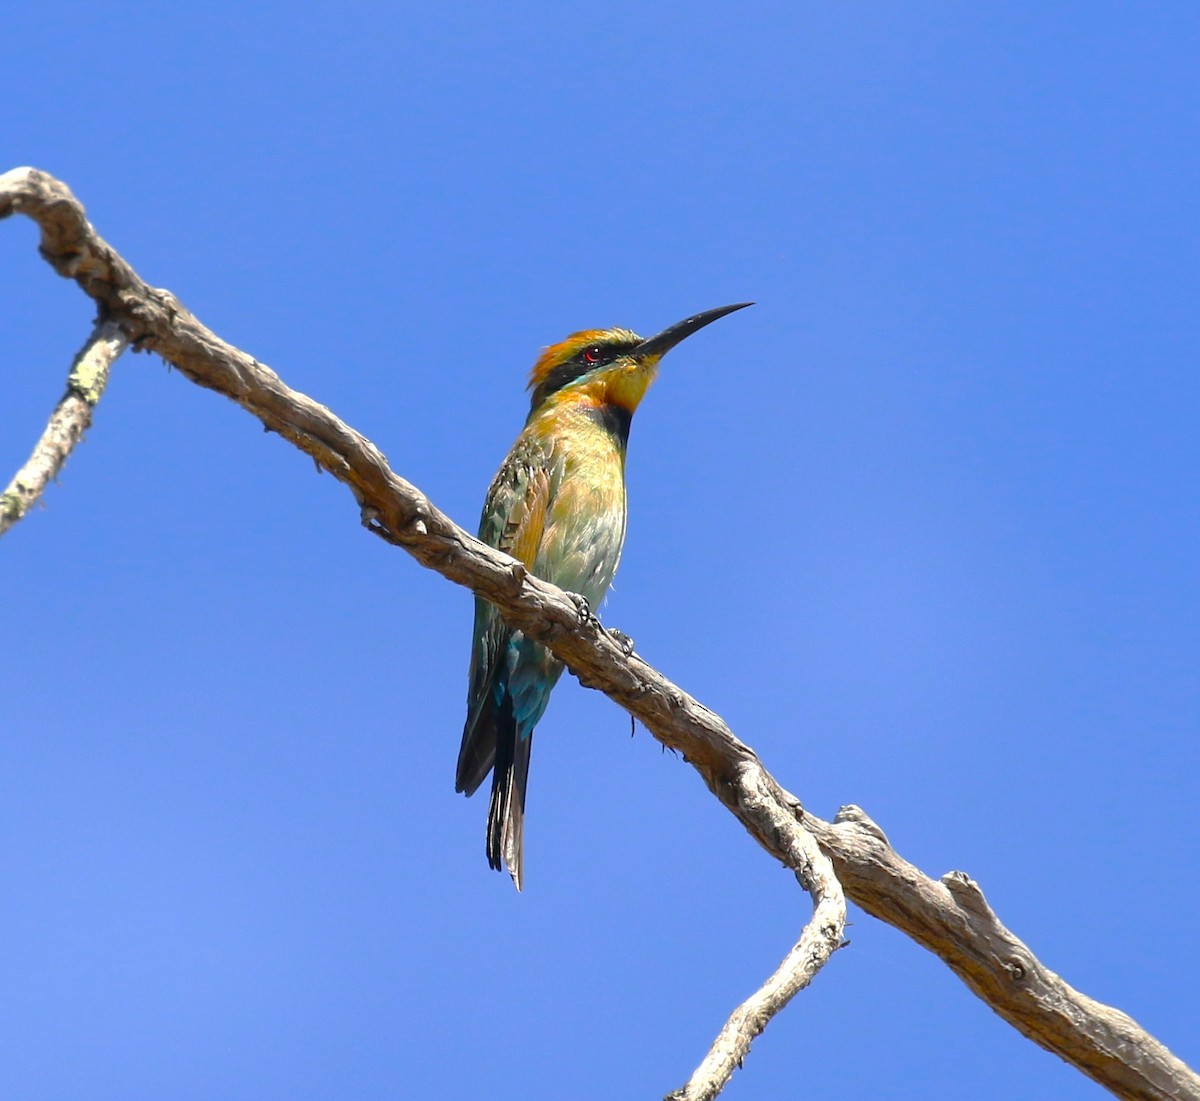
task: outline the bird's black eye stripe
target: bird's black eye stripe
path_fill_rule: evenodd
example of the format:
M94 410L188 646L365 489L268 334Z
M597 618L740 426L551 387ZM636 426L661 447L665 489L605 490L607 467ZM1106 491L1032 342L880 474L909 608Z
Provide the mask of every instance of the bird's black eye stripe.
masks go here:
M637 339L631 341L619 340L598 342L587 345L574 354L568 362L578 365L580 375L601 366L607 366L629 352L641 342Z
M623 349L607 344L595 343L586 346L577 352L573 356L551 372L546 381L546 393L552 392L597 368L605 366L614 361Z
M532 407L536 407L550 395L597 369L608 366L633 349L640 342L636 339L631 341L599 342L587 345L573 354L570 358L551 370L532 396Z

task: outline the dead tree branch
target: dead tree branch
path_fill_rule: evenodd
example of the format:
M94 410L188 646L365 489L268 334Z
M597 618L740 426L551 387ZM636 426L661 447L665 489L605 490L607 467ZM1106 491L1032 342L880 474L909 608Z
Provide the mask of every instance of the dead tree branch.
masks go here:
M848 896L870 913L900 929L943 959L987 1004L1029 1038L1068 1061L1120 1097L1142 1101L1200 1100L1200 1078L1126 1015L1085 997L1043 966L994 916L976 885L959 872L935 882L899 856L871 820L855 809L843 811L832 824L808 815L718 717L636 656L629 656L593 621L584 622L565 593L527 573L519 563L479 543L440 512L421 492L391 471L381 451L318 403L286 386L273 371L211 333L169 293L149 286L94 231L77 201L63 183L34 169L17 169L0 177L0 217L22 212L40 224L42 256L64 277L73 278L98 305L101 318L116 322L135 345L158 353L192 381L228 396L309 455L352 490L368 528L431 568L493 602L516 628L549 647L586 686L598 688L639 719L661 743L681 753L763 848L798 873L806 874L777 824L789 818L805 825L831 860ZM762 800L743 798L749 776Z
M41 496L50 481L56 480L70 455L91 424L92 411L102 396L113 364L128 345L128 338L116 322L102 321L97 324L87 342L75 358L68 378L66 391L53 412L30 457L0 496L0 535L4 534L23 517Z
M746 770L739 779L739 803L746 813L774 821L778 846L788 852L787 864L796 870L797 880L809 892L814 904L813 915L795 946L762 987L735 1009L706 1056L684 1087L667 1096L666 1101L709 1101L717 1096L736 1068L741 1065L755 1039L778 1012L808 984L842 942L846 916L845 896L828 857L823 853L810 832L799 825L795 816L776 803L773 790L761 781L770 779L764 770Z

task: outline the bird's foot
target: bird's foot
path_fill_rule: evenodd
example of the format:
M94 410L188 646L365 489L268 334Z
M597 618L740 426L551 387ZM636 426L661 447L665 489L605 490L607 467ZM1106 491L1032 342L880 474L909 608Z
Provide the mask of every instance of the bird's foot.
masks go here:
M592 622L608 634L621 649L626 658L634 653L634 641L630 636L615 628L604 628L592 611L588 599L580 594L567 591L566 595L575 605L580 623L586 625Z
M617 643L625 657L633 656L635 649L634 639L620 630L614 628L606 628L608 635Z
M566 595L572 602L575 605L580 623L585 625L597 618L592 613L588 599L580 594L567 591Z

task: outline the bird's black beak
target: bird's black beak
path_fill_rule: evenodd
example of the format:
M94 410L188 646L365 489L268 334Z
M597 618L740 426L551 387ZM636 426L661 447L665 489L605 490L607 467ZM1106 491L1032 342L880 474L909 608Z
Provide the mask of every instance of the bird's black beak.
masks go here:
M754 304L750 302L744 302L703 311L671 326L654 336L643 341L633 349L632 355L638 358L655 356L660 357L687 337L713 322L731 313Z

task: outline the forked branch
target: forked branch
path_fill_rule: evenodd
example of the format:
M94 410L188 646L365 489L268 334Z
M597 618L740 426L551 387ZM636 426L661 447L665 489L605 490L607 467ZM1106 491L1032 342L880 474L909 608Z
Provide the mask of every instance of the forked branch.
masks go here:
M754 752L735 737L723 721L636 656L629 656L593 621L583 622L566 594L532 576L516 561L479 543L440 512L420 491L392 472L380 450L321 405L286 386L274 372L211 333L169 293L148 286L95 232L66 185L33 169L17 169L0 177L0 218L15 212L27 214L42 227L41 255L63 276L74 279L98 303L101 319L115 321L135 346L156 352L192 381L228 396L309 455L352 490L369 530L404 548L420 562L493 602L513 625L554 651L586 686L598 688L640 720L661 743L680 752L764 849L802 876L810 874L793 842L800 834L781 822L802 823L817 839L851 900L936 953L991 1007L1025 1035L1080 1069L1121 1098L1181 1101L1200 1098L1200 1078L1127 1016L1082 995L1049 970L993 914L976 885L959 872L933 881L898 855L870 819L852 807L830 824L812 816L765 771ZM761 797L745 798L748 776ZM831 941L814 916L822 943Z
M794 869L799 882L813 898L813 914L797 943L762 987L736 1008L705 1057L684 1087L667 1096L666 1101L709 1101L716 1096L748 1053L752 1043L769 1022L800 990L807 986L842 942L846 918L845 898L828 857L823 853L810 832L801 826L795 815L779 806L765 770L757 766L744 770L736 784L737 800L745 813L774 822L777 847L789 853L786 863Z

